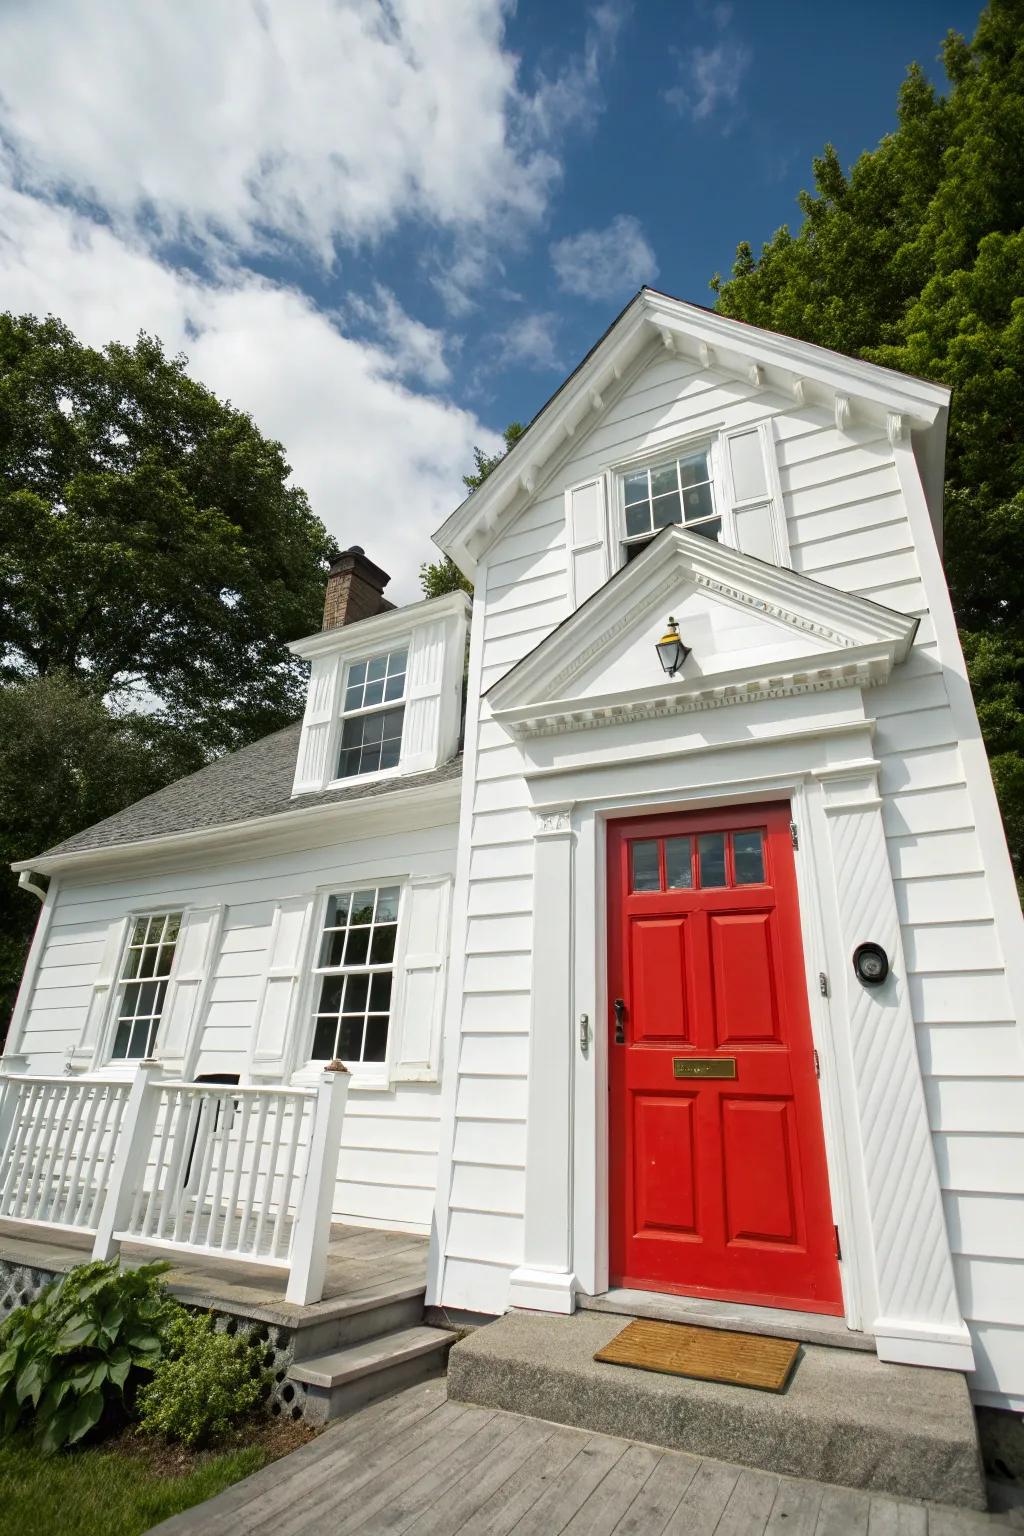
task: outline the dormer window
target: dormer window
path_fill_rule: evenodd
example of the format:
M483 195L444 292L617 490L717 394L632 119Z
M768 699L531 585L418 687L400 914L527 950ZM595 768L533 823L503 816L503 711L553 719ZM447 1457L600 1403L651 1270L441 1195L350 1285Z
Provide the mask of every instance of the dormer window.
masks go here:
M400 761L405 711L404 700L409 649L404 647L349 663L345 679L342 726L337 778L350 778L397 767Z
M631 559L660 531L671 524L680 524L716 541L721 537L722 521L716 503L711 446L707 445L684 453L667 461L626 471L622 477L626 559Z

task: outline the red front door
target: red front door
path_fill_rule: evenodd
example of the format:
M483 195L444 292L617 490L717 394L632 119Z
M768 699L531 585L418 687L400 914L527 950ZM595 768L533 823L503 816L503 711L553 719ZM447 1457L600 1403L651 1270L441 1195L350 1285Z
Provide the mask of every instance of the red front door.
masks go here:
M775 804L609 824L610 1159L611 1163L610 1269L612 1284L839 1314L843 1313L804 973L788 804Z

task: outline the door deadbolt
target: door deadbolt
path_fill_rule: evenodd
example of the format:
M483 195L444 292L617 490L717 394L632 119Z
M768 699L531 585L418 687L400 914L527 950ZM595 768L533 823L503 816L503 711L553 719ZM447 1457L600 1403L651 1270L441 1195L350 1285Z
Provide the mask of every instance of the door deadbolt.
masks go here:
M615 1034L614 1038L616 1044L625 1044L625 1003L623 999L618 998L614 1000L613 1006L615 1017Z

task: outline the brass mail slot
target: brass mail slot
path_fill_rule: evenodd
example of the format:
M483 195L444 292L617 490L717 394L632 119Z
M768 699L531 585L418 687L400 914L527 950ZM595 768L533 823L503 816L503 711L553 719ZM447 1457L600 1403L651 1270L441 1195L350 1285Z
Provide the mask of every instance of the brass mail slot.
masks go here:
M737 1074L736 1058L673 1058L673 1073L675 1078L736 1079Z

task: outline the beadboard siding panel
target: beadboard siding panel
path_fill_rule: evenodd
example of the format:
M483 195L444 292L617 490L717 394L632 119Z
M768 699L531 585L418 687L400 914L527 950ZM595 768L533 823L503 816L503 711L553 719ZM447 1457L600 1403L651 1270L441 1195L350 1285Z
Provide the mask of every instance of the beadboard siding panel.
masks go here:
M398 876L454 876L457 826L450 816L444 823L415 832L350 839L341 845L311 830L306 848L245 860L197 863L187 877L178 871L123 879L63 880L59 888L52 925L31 998L22 1045L32 1071L62 1072L68 1052L81 1038L110 927L133 911L223 905L223 926L208 982L194 1071L239 1072L246 1080L262 986L269 960L275 906L281 901L312 896L318 889ZM363 1088L354 1080L345 1115L334 1214L339 1219L427 1232L436 1185L440 1106L439 1083L398 1082L387 1090Z

